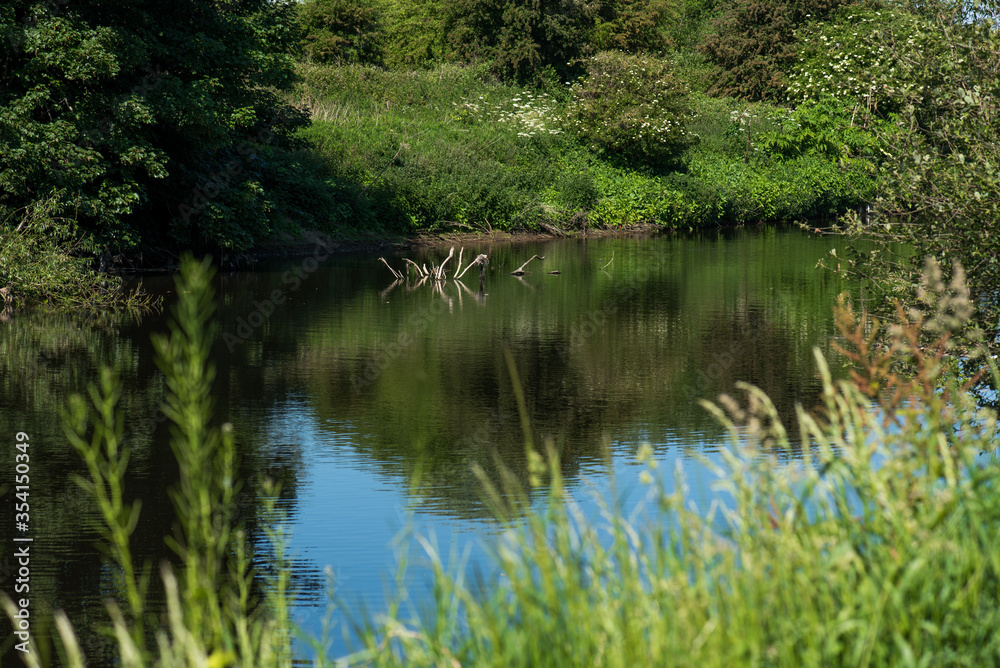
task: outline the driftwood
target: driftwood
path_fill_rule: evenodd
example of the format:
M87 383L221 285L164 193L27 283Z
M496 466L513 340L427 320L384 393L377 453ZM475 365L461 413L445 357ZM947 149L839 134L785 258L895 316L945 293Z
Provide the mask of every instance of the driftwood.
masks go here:
M439 266L436 270L435 275L436 280L440 281L446 279L445 266L449 260L453 257L454 253L454 246L451 246L449 254L446 258Z
M519 276L523 275L526 273L524 269L529 263L535 259L544 260L544 256L534 255L530 258L517 269L511 272L510 271L510 275Z
M387 261L383 257L379 257L379 261L380 259L392 273L394 277L398 280L402 279L403 275L399 272L390 266Z
M488 260L488 256L484 254L480 254L466 266L466 268L454 278L459 279L468 271L468 269L475 265L480 265L480 270L481 278L483 277L485 266Z
M403 261L413 266L415 270L418 277L426 277L427 275L426 269L421 267L411 260L405 257Z
M429 279L438 282L447 280L446 264L454 257L454 247L451 247L448 256L438 265L433 264L428 268L427 263L419 264L408 258L403 258L403 262L411 268L420 281L418 285ZM485 267L488 261L488 255L480 254L466 266L464 270L460 271L465 248L461 248L454 277L457 281L474 265L480 265L480 279L481 287L485 277ZM380 256L379 260L383 262L397 281L405 280L408 270L401 272L393 268L384 258ZM410 289L408 282L406 289Z

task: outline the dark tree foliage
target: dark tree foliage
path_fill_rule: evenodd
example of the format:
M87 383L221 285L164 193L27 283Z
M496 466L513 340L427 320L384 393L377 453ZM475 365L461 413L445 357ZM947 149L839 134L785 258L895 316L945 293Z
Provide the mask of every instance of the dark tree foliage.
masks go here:
M590 29L593 24L596 6L570 0L457 0L448 6L448 18L444 28L447 42L459 60L471 62L489 62L495 73L505 79L528 80L551 74L564 77L577 70L574 61L588 52Z
M840 5L851 4L851 0L733 0L730 6L714 22L715 32L703 41L698 48L720 68L719 78L713 87L713 92L755 101L766 100L783 100L785 96L786 75L797 59L795 30L811 20L820 20Z
M683 15L686 0L442 0L381 0L386 65L390 67L418 67L442 61L485 64L497 78L505 80L545 82L575 78L583 72L581 60L601 50L619 50L627 52L661 52L673 45L665 27Z
M614 0L602 4L590 41L597 51L618 50L629 53L648 52L654 53L668 50L674 43L665 27L676 23L684 14L684 9L678 0Z
M297 145L292 133L308 122L305 114L282 103L277 91L293 84L290 48L298 40L292 0L181 0L166 3L149 0L6 0L0 11L0 209L11 211L55 198L59 214L74 217L96 252L146 252L157 247L247 248L274 230L275 225L299 213L298 166L281 157Z
M381 64L383 57L383 44L382 17L378 7L364 0L306 0L298 6L298 19L303 32L302 47L303 55L311 62L337 64Z

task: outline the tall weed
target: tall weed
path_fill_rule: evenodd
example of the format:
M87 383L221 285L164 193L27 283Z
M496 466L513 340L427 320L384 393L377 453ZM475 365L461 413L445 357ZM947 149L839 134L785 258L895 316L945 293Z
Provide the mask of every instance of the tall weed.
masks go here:
M103 371L99 387L90 387L89 398L71 397L63 419L68 440L85 461L87 474L78 480L99 511L104 545L117 586L108 608L110 628L120 666L290 666L292 661L289 587L278 514L274 507L275 490L265 488L264 509L276 575L265 587L266 601L255 603L253 562L255 557L243 531L234 525L234 497L241 483L235 479L235 447L231 425L213 426L211 391L214 370L208 360L213 307L210 264L185 258L177 282L178 301L168 335L156 337L157 361L165 376L168 390L163 410L173 424L171 444L179 466L179 480L171 495L176 513L178 532L166 539L177 555L176 564L160 564L155 580L151 564L136 564L130 542L141 512L141 501L128 502L124 482L131 451L123 436L124 415L117 408L121 388L110 370ZM59 655L64 665L85 665L85 660L70 619L58 611L55 616ZM164 610L150 604L149 588L154 582L163 588ZM29 665L40 665L42 653L24 654ZM12 613L9 599L3 605Z

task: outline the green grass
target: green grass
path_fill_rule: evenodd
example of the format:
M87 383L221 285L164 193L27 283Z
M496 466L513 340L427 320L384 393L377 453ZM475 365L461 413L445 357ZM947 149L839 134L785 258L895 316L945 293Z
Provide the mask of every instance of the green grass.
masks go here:
M567 90L537 90L489 81L481 69L451 64L412 72L392 71L366 66L299 65L302 79L293 100L311 107L314 123L303 135L314 144L332 180L348 186L356 226L381 233L560 229L571 231L589 227L616 228L642 224L674 229L733 223L805 219L836 214L858 204L867 187L843 171L834 161L817 157L789 159L763 149L765 134L778 128L783 109L691 94L689 128L700 140L677 159L678 172L659 172L602 158L579 144L559 123L570 95Z
M996 491L1000 462L992 454L998 440L996 414L979 406L953 365L951 336L971 307L965 286L945 283L932 263L925 274L923 310L902 311L884 346L871 345L881 325L860 320L842 303L836 312L846 355L856 363L853 381L833 381L823 356L816 354L825 389L821 408L799 412L790 436L769 399L756 388L743 385L744 398L704 404L730 431L731 442L718 472L731 503L700 510L688 505L681 476L673 493L662 487L652 446L641 448L642 481L649 489L644 514L607 502L599 519L583 515L562 484L557 451L548 443L545 457L533 449L523 399L519 396L532 487L549 495L541 510L510 473L501 488L484 485L505 531L491 547L500 574L485 581L470 581L463 572L447 572L430 542L417 538L432 560L433 597L420 616L403 614L406 591L398 589L384 617L361 620L361 643L349 657L314 656L315 665L635 666L999 665L1000 661L1000 496ZM271 563L263 602L252 600L251 544L232 524L233 448L231 429L209 427L212 372L207 356L212 308L207 265L188 261L183 265L174 324L155 344L169 390L165 411L175 425L172 444L181 475L174 497L180 532L171 539L179 563L154 577L148 565L134 563L129 542L140 508L124 501L123 479L128 460L115 379L108 371L88 401L74 397L65 416L68 437L87 465L88 477L81 482L103 517L106 550L116 584L108 612L120 666L291 666L292 659L285 535L269 492L265 522L269 546L256 546ZM56 652L28 655L29 664L84 665L71 620L56 612ZM165 611L150 610L145 599L153 586L164 589ZM986 358L990 375L1000 376L995 363ZM8 599L2 599L9 616L16 612Z

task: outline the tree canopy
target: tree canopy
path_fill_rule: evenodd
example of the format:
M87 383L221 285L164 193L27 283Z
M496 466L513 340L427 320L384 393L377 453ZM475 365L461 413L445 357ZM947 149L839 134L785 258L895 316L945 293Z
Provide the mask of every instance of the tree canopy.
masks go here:
M207 0L105 2L101 0L13 0L0 7L0 81L0 207L10 213L43 200L55 202L56 213L73 217L91 241L95 252L174 246L244 249L295 215L292 198L283 200L267 182L289 181L288 168L281 165L281 153L296 146L292 133L308 122L304 113L282 102L278 93L294 81L290 48L297 38L291 0L244 0L214 3Z

